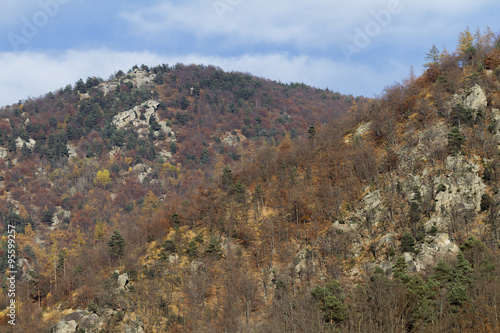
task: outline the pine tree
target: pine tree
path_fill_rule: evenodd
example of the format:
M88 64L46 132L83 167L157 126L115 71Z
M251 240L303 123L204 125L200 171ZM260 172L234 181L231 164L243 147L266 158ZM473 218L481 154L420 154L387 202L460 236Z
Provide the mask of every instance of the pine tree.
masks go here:
M425 56L425 60L428 61L428 62L423 66L427 68L438 63L443 59L443 55L440 52L436 45L433 45L431 49L429 51Z
M401 240L401 248L402 252L414 252L415 241L414 238L411 233L407 232L403 235L403 236Z
M45 206L45 207L42 213L41 222L43 222L47 224L51 224L52 222L53 217L53 213Z
M116 259L116 258L120 259L119 258L123 257L124 253L125 241L121 235L118 231L114 231L114 232L109 241L108 244L111 256Z
M222 181L222 188L226 190L229 190L231 187L233 180L233 176L231 168L230 169L227 165L223 170L222 178L221 183Z
M316 134L316 130L314 126L310 126L307 132L308 134L308 138L313 139L315 138Z

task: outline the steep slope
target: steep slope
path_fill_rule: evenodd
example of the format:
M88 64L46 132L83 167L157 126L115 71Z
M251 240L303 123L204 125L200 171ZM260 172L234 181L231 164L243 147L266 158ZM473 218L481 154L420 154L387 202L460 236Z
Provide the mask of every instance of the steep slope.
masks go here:
M177 206L168 212L173 228L161 241L151 242L140 263L145 269L132 280L135 290L129 297L141 305L134 308L149 331L241 332L320 332L324 331L367 332L401 331L420 332L494 332L499 329L498 308L500 257L499 252L497 176L498 172L498 70L489 69L488 60L499 52L495 45L477 41L473 50L443 55L429 64L426 72L418 78L412 76L386 90L381 98L370 101L361 107L353 106L346 117L308 130L308 136L292 141L286 138L277 146L264 146L247 163L223 169L219 185L207 188L190 202L189 211Z
M8 259L8 250L14 250L18 307L18 330L24 332L38 332L51 325L70 309L84 308L101 300L112 272L117 268L136 276L143 273L138 259L152 242L159 241L175 226L195 223L198 208L192 206L200 187L208 187L219 180L225 167L251 160L252 153L264 145L273 146L284 140L304 135L312 124L318 124L343 116L355 101L362 105L365 99L313 88L300 84L282 84L240 73L226 73L213 67L177 65L173 67L163 65L150 69L145 66L135 67L126 74L120 71L107 81L97 78L90 78L45 96L2 108L0 123L0 148L1 184L0 211L2 215L4 236L1 241L1 272L13 271ZM16 231L15 249L9 248L8 230ZM2 325L9 327L5 310L1 316ZM93 322L95 316L71 316ZM121 308L124 319L128 323L128 312ZM121 249L120 238L126 245L126 250ZM117 236L117 245L111 242ZM52 312L56 308L65 310Z

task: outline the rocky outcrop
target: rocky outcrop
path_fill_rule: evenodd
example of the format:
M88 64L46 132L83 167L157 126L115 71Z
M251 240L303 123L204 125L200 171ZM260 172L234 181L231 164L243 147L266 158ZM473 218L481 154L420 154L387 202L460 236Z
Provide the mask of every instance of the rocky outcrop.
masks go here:
M6 148L0 147L0 158L3 159L7 157L8 156L8 152Z
M296 273L299 278L302 276L313 273L315 271L316 265L314 259L314 254L310 248L305 248L307 249L300 250L294 259L294 268Z
M100 84L99 84L98 88L106 95L111 91L117 90L116 89L119 83L115 81L111 81L113 82L104 82Z
M131 316L121 314L116 310L108 309L99 314L83 310L78 310L66 316L52 328L51 333L97 333L106 331L136 333L144 333L143 323L130 317ZM109 325L113 325L113 329L109 330ZM119 323L115 323L118 321L122 321Z
M481 110L481 111L485 109L487 105L487 99L485 94L480 86L476 84L462 95L463 103L465 107L474 109Z
M484 92L480 86L476 84L461 94L459 95L454 95L451 101L451 108L458 104L462 105L466 108L474 110L473 117L474 121L476 119L478 112L481 112L485 110L487 105L487 100L486 96Z
M53 216L52 223L53 221L53 225L57 225L66 219L69 219L71 216L71 211L64 210L61 206L56 206L56 211Z
M17 137L16 140L16 146L17 148L21 148L25 145L29 148L31 149L35 146L36 142L35 140L30 138L29 141L26 141L22 139L19 137Z
M137 176L140 182L144 182L142 181L150 174L152 170L151 167L148 166L144 164L136 164L133 168L134 171L137 172Z
M131 81L135 87L139 88L143 86L148 84L152 84L156 76L157 75L148 72L141 69L135 69L129 76L132 78L125 81Z
M448 258L455 258L459 250L458 246L450 241L447 233L441 233L433 237L432 241L423 243L418 245L419 252L418 254L414 254L407 252L404 253L404 258L408 265L408 270L411 272L418 272L430 267L435 266L436 262Z
M52 330L52 333L66 333L87 332L92 333L99 332L103 324L98 315L94 313L91 313L85 310L78 310L74 312L65 316L62 320L58 322Z
M441 230L446 229L449 223L463 215L469 213L476 213L480 211L481 198L485 191L486 187L479 174L480 166L472 161L468 161L460 156L448 156L446 163L446 173L439 176L434 179L434 188L436 192L435 199L435 211L429 220L425 225L428 231L434 224Z
M129 110L120 113L113 117L112 123L119 129L129 125L136 127L142 127L137 130L140 137L146 136L149 132L150 123L149 123L150 117L154 116L158 121L158 117L156 113L156 109L160 103L154 100L150 100ZM155 132L157 137L162 130L168 138L167 141L175 141L175 133L173 132L171 127L167 126L165 122L163 121L158 122L161 128L160 130Z
M76 152L76 147L72 145L69 143L65 146L67 146L68 153L68 157L75 157L79 155Z
M69 321L63 320L59 322L58 322L54 328L52 329L52 333L74 333L77 331L78 325L76 321L72 320Z
M131 124L135 127L142 125L149 126L149 119L154 113L160 102L154 100L150 100L145 102L140 105L136 106L132 109L127 111L122 112L113 117L112 123L118 128L121 128L129 124ZM143 118L141 121L141 111L143 111Z
M128 291L128 289L129 277L127 273L122 273L124 274L120 274L117 279L118 288L116 289L120 290L123 290Z

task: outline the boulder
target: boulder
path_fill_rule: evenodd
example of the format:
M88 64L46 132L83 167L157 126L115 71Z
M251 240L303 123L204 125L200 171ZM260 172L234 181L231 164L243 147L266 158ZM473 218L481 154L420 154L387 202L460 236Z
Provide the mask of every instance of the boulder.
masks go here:
M122 273L124 274L119 275L117 280L118 286L117 290L123 290L127 291L128 289L129 277L127 273Z
M78 325L76 321L72 320L70 321L62 321L58 322L52 330L52 333L75 333L77 329Z
M91 332L93 331L98 332L102 325L102 322L97 314L93 313L86 315L82 318L78 327L79 329L83 329L87 332Z

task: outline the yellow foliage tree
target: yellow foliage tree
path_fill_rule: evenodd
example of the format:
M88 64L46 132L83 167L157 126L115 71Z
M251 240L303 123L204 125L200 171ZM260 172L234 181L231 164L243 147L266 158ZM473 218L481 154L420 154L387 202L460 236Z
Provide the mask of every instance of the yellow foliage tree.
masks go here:
M19 208L19 209L18 213L21 218L26 219L30 216L29 215L25 207L21 204Z
M142 211L147 215L152 215L154 211L158 210L159 204L159 200L154 194L151 190L145 198L144 201Z
M107 233L107 229L103 223L104 222L98 221L97 221L95 226L94 233L94 240L97 242L102 242L106 233Z
M467 50L471 47L473 47L474 37L470 30L468 26L465 31L460 33L459 36L458 40L457 51L461 54L465 54Z
M104 169L105 170L98 171L97 174L95 182L98 185L105 186L110 183L111 183L111 179L110 174L108 170Z
M214 167L214 173L213 173L216 180L216 181L220 181L221 176L225 167L225 165L223 159L223 155L219 154L218 154L216 158L216 163Z

